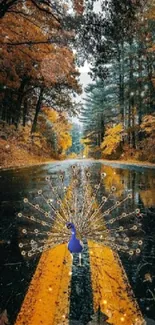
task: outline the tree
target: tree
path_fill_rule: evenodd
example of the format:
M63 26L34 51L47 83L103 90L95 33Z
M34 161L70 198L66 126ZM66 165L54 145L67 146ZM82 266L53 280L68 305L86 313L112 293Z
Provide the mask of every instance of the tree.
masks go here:
M68 151L67 153L69 154L72 153L76 153L77 155L80 154L83 149L83 146L81 142L82 132L82 130L81 125L77 124L78 123L73 123L72 126L71 133L72 141L72 145Z
M1 115L3 119L18 126L21 120L21 113L23 108L23 118L25 122L26 120L24 113L28 114L29 104L29 97L33 98L33 105L35 108L34 120L32 126L32 133L36 128L37 120L42 104L48 101L51 96L56 106L62 107L62 100L66 97L64 106L68 106L69 110L71 107L71 97L73 93L80 92L80 88L77 79L79 74L75 67L75 59L71 49L67 46L56 46L52 44L47 44L47 35L53 36L57 34L58 37L65 38L65 42L69 41L71 36L67 31L60 29L60 24L55 22L54 18L47 19L46 24L41 17L40 10L26 2L25 9L22 8L24 15L16 17L13 13L5 16L2 21L2 31L1 36L3 45L1 53L2 70L1 79L1 90L2 110ZM12 46L13 43L21 43L19 46ZM36 43L32 44L35 37ZM29 11L29 18L26 16ZM7 38L9 41L5 42ZM26 104L27 109L25 110ZM66 96L64 95L66 91ZM31 20L30 18L31 11Z
M96 147L99 155L100 150L100 146L103 140L105 132L105 128L107 124L114 122L115 119L118 118L119 113L118 106L117 90L117 86L112 78L113 78L113 72L109 73L109 78L105 81L97 80L95 84L90 84L86 89L87 96L84 107L81 111L81 116L80 120L84 123L83 130L83 137L90 140L89 145L92 149L93 152Z
M150 6L142 12L141 2L137 2L136 6L130 7L126 16L128 19L123 19L125 13L126 3L125 1L119 5L116 0L115 4L112 0L111 5L111 27L107 21L107 28L101 23L106 21L100 17L100 27L99 24L99 18L96 14L91 26L92 30L90 35L96 44L96 49L94 54L90 48L90 61L92 59L93 66L91 74L96 80L91 86L86 89L87 92L86 103L82 112L82 120L84 124L84 137L89 138L92 145L92 151L96 150L101 151L101 129L102 131L102 141L104 141L105 128L108 124L115 129L115 126L121 122L125 131L122 144L129 149L139 150L141 146L141 141L144 137L141 127L142 120L146 113L151 115L154 111L155 100L153 67L154 57L154 30L153 15L154 7ZM104 52L102 52L101 44L97 49L98 38L94 39L99 30L102 40L100 44L105 43ZM127 15L131 15L134 19L130 26L128 26L131 18ZM119 13L118 18L112 8L116 8L116 13ZM121 22L117 21L121 14L122 16ZM104 121L102 128L100 122ZM96 21L97 27L93 28ZM103 29L101 33L101 25ZM115 25L112 24L115 20Z
M154 114L152 115L148 115L144 116L141 125L141 129L144 135L144 137L142 141L140 141L140 146L141 152L139 156L140 159L143 160L147 160L153 163L155 162L154 151L155 153L155 116Z
M111 154L116 152L117 148L119 147L122 140L122 137L123 129L121 124L119 124L111 128L108 128L105 133L104 141L102 142L101 147L103 155L110 156L111 156Z
M40 122L41 124L40 129L43 134L48 140L53 150L54 155L57 157L61 155L64 155L67 151L72 145L72 139L70 134L71 126L71 125L68 120L66 113L59 113L48 107L44 107L42 110L42 114L40 118Z

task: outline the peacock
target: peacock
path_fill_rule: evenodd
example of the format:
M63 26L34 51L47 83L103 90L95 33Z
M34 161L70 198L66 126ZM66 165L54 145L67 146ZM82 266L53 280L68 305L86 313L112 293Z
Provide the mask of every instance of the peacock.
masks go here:
M143 216L140 210L132 207L132 193L128 192L118 197L116 186L111 186L109 192L105 186L106 172L99 172L95 177L95 186L94 183L94 176L88 167L81 167L77 165L73 165L71 169L69 183L63 172L58 173L54 178L46 176L47 187L44 189L39 189L33 198L24 198L24 206L23 211L18 213L19 221L19 246L21 253L24 257L32 257L37 254L50 249L62 243L68 245L68 249L72 255L79 254L79 264L81 267L81 256L84 246L88 240L97 243L110 247L114 251L126 253L131 256L140 254L143 242L141 238L142 229L141 228L141 219ZM130 203L126 204L129 199Z
M73 223L69 222L68 221L66 225L67 227L67 228L71 230L71 233L72 235L69 241L68 245L68 249L72 255L74 253L79 253L79 264L81 267L81 253L83 249L83 244L81 240L80 242L80 240L76 238L76 229ZM73 257L72 258L73 260Z

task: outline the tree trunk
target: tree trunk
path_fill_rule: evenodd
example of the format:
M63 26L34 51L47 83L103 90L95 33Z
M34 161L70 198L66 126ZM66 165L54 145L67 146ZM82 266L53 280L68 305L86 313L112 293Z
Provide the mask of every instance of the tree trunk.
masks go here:
M131 126L131 105L129 100L128 113L128 144L131 145L131 130L130 132Z
M133 147L134 149L135 147L135 135L134 122L133 118L134 106L134 96L133 79L133 66L132 49L132 39L130 42L130 48L129 65L130 69L129 76L129 109L128 122L129 128L131 125L131 121L132 123L132 131L131 133L129 129L129 140Z
M4 93L4 97L2 101L2 110L1 119L9 124L11 120L13 112L13 108L12 110L13 104L13 93L11 89L7 88Z
M18 90L17 104L16 109L16 126L17 128L20 121L21 113L21 107L24 94L24 89L28 81L28 78L24 77L22 80L21 84Z
M138 86L138 94L139 92L138 99L138 121L139 127L142 122L142 94L142 67L141 56L142 54L141 49L141 44L139 48L138 59L138 71L139 69L138 75L139 79ZM138 136L138 140L141 141L142 139L142 131L141 133L139 128Z
M36 130L38 116L40 111L43 97L44 88L40 88L40 92L36 107L36 110L32 126L31 130L31 134L35 132Z
M136 148L136 143L135 128L135 111L133 106L132 111L132 144L133 148Z
M149 90L149 97L150 97L148 110L148 114L152 114L150 113L154 112L154 87L152 81L153 73L152 69L153 65L153 61L152 57L149 57L153 54L149 53L147 56L147 68L148 74Z
M125 119L124 112L124 45L122 42L119 48L118 46L118 56L119 72L119 101L120 107L121 121L123 124L124 126L124 117Z
M27 102L27 98L24 99L23 108L23 125L25 128L26 122L27 108L28 106Z
M102 112L101 117L101 126L100 139L100 146L103 141L105 133L105 127L104 120L104 116Z

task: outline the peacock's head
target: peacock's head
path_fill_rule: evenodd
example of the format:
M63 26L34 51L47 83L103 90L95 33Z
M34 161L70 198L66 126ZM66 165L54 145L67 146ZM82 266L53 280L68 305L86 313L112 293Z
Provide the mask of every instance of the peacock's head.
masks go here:
M66 225L67 229L69 229L73 231L75 231L75 227L73 223L69 222L67 222Z

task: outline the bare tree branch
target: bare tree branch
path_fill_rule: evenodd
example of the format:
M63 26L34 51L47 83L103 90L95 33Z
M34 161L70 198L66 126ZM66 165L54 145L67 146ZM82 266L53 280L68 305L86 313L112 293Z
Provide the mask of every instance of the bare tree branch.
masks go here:
M30 41L14 42L0 42L0 45L15 46L27 45L31 46L41 44L49 44L58 43L62 45L64 45L67 43L65 42L59 41L55 42L57 41L55 40L50 39L48 40L42 41L44 40L37 41L33 40L35 41Z
M52 9L50 5L49 4L48 5L46 1L42 1L42 4L46 4L49 9L50 7L51 10L49 10L46 8L38 5L36 1L35 0L31 0L32 3L40 10L47 13L48 14L50 14L54 19L60 23L61 21L61 19L55 16L52 12L51 9L52 11Z
M61 23L62 14L58 8L58 6L54 5L51 4L51 1L48 1L44 0L39 2L38 0L31 0L31 3L37 8L41 11L45 12L47 14L52 16L57 22ZM0 18L4 17L7 12L12 12L15 10L17 14L18 12L18 10L14 9L13 10L11 9L17 5L17 4L21 3L21 0L0 0ZM56 12L57 12L57 14L53 13ZM21 10L20 13L22 13Z

